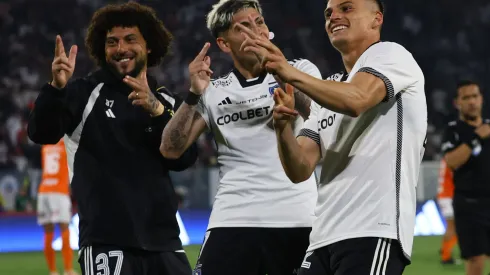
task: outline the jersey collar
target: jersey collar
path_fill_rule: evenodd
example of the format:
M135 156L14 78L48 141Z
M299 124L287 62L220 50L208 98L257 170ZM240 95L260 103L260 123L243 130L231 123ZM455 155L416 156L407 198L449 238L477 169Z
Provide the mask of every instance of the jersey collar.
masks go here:
M262 84L264 80L268 73L264 70L264 72L259 75L256 79L247 81L247 80L235 67L232 71L238 80L242 88L250 87L258 84Z

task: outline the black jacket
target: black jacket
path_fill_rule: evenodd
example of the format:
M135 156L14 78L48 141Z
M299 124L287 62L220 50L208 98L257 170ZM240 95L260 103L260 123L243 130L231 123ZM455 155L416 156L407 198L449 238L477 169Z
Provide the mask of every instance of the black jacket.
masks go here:
M179 228L176 218L177 199L167 170L181 171L193 165L197 157L196 145L191 146L179 160L170 160L163 158L159 151L162 131L182 101L163 87L157 89L156 81L149 76L148 80L150 88L165 107L164 114L153 118L140 107L132 105L128 98L131 89L106 69L102 69L85 77L72 81L62 90L58 90L47 84L43 86L29 119L28 134L33 141L39 144L55 144L64 136L67 152L72 192L78 204L80 247L95 244L103 244L154 251L172 251L180 249Z

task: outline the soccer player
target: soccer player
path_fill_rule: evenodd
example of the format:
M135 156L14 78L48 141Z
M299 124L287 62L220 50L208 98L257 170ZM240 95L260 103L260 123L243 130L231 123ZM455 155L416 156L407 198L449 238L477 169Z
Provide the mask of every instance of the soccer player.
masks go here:
M51 275L59 274L56 270L56 265L55 252L52 246L55 225L59 225L62 239L62 253L64 265L64 275L75 275L73 268L73 252L70 245L70 238L69 225L71 218L71 203L68 170L65 145L62 138L59 142L53 145L43 145L41 150L42 164L42 180L38 189L37 208L38 224L44 227L44 254Z
M441 264L455 264L455 260L452 256L452 252L454 247L457 243L457 238L455 230L454 219L454 211L452 203L453 203L454 189L453 173L444 160L442 160L440 164L439 179L439 183L437 199L440 208L443 216L446 222L446 231L443 237L441 249Z
M455 189L453 201L455 224L461 256L465 261L466 275L479 275L483 274L486 256L490 256L490 171L489 167L490 159L490 119L482 118L482 110L483 98L478 84L472 81L461 81L457 87L457 93L454 102L455 106L459 112L459 120L450 122L444 135L444 141L442 145L442 150L444 154L444 159L453 172Z
M270 33L263 16L261 7L257 0L223 0L214 5L207 17L208 28L216 39L217 46L234 60L234 67L231 73L211 81L211 59L206 54L211 44L207 43L189 66L191 82L190 92L187 98L163 132L162 153L169 158L176 158L206 130L212 131L218 148L219 184L207 230L194 274L229 275L267 274L272 275L297 274L306 249L314 215L314 207L317 195L314 175L306 176L302 185L294 185L282 170L272 125L273 91L279 85L273 76L262 69L256 55L240 51L240 47L245 38L234 24L240 23L251 27L257 35L269 40ZM321 78L319 70L308 60L300 59L287 63L314 78ZM296 109L307 118L310 100L297 91ZM302 120L299 116L295 121L297 131L301 128Z
M246 26L237 25L248 37L241 49L247 52L252 52L260 56L266 69L312 98L311 113L298 137L292 131L294 97L291 89L277 89L275 93L274 124L279 146L279 152L285 172L293 182L301 182L312 174L318 162L323 161L318 190L317 217L313 224L309 247L300 271L301 275L334 274L338 275L375 274L401 274L409 262L412 249L415 218L416 188L425 142L427 126L427 114L423 73L411 54L398 43L380 41L380 30L382 26L384 9L382 3L376 0L329 0L325 8L326 30L332 45L341 53L346 72L332 76L326 80L319 80L301 72L289 65L278 48L269 41L257 36Z
M75 45L66 53L61 37L56 38L55 56L52 65L52 82L43 85L28 122L28 134L33 141L40 144L55 144L63 137L65 142L72 189L79 211L79 245L81 249L79 261L83 274L151 275L190 275L192 271L179 238L179 227L176 217L177 199L167 170L180 171L192 165L197 157L197 150L193 145L177 160L164 159L159 150L163 129L180 103L179 99L163 87L159 88L154 78L147 74L147 68L158 64L166 54L172 37L151 8L132 2L124 4L108 5L95 12L88 28L86 46L90 54L101 68L86 77L70 80L74 72L77 49Z

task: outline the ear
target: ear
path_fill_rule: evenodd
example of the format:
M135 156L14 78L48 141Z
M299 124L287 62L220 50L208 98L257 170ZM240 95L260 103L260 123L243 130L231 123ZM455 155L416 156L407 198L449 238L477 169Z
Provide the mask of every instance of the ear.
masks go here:
M453 105L459 112L460 110L460 106L459 106L457 98L453 100Z
M216 40L217 44L222 51L226 53L230 53L231 51L231 49L229 43L222 37L218 37Z
M380 11L376 11L375 16L373 23L373 28L377 29L381 28L382 25L384 21L384 17L382 13Z

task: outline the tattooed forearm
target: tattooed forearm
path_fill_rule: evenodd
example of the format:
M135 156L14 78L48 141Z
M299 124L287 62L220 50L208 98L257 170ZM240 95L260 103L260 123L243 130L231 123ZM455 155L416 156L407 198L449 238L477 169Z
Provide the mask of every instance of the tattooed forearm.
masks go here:
M309 117L310 111L310 109L311 99L303 93L296 89L295 90L294 94L295 100L295 108L299 113L305 120Z
M150 112L154 112L158 109L159 105L159 102L157 98L151 93L149 93L148 99L148 103L150 110Z
M168 152L173 151L177 151L178 152L186 149L186 145L191 131L193 121L197 119L199 115L194 106L190 106L184 103L181 106L167 125L164 130L162 136L162 146L163 150Z

